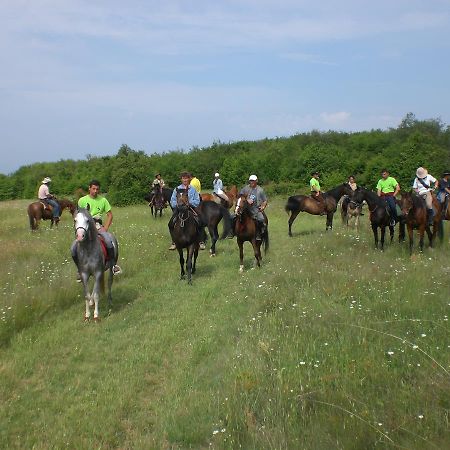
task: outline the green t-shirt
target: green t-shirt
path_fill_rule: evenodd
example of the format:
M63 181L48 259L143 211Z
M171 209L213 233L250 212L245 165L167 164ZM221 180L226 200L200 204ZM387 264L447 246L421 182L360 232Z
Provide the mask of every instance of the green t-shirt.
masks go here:
M315 178L311 178L310 183L311 191L314 192L317 190L313 189L313 186L317 187L317 188L320 192L320 185L319 181Z
M381 191L383 193L390 193L395 191L395 187L396 187L398 183L397 182L393 177L389 177L385 179L380 179L377 184L376 189Z
M80 198L78 202L78 207L86 208L88 203L90 206L90 212L93 217L100 218L102 217L102 215L110 211L111 207L108 201L105 197L99 196L93 198L88 195Z

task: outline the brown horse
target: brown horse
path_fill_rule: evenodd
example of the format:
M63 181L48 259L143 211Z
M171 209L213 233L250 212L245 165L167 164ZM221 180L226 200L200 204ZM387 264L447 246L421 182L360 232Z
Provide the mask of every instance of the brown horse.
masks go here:
M233 184L229 189L228 191L224 191L225 195L227 196L229 200L228 202L214 194L211 194L207 193L201 194L202 201L213 201L229 209L235 204L236 199L238 195L237 187Z
M266 224L266 230L262 235L260 240L256 240L257 228L256 221L253 219L247 199L246 195L242 195L237 199L236 208L236 218L234 226L234 233L237 238L240 254L240 266L239 271L243 272L244 268L243 259L243 245L245 241L249 241L253 247L255 259L254 266L260 267L260 263L262 259L260 247L262 243L264 246L265 254L269 247L268 220L265 214L263 212Z
M50 229L54 223L57 227L59 220L58 216L55 220L53 217L53 213L51 205L45 205L42 201L37 201L30 204L27 209L29 220L31 230L37 230L39 225L40 220L51 220ZM66 207L70 212L73 217L76 207L69 199L62 199L60 200L55 200L59 203L61 214Z
M341 202L341 216L343 224L348 228L352 220L352 219L357 232L359 232L359 225L360 217L362 213L362 204L358 203L346 195Z
M322 201L319 201L309 195L298 195L289 197L285 209L289 213L290 211L290 217L288 222L289 228L288 234L292 237L291 227L298 214L301 212L306 212L315 215L327 215L326 230L332 229L333 223L333 216L336 211L338 201L344 194L351 195L351 189L347 183L342 184L326 192L322 196Z
M399 204L407 226L409 241L410 254L412 254L413 246L413 229L418 229L419 233L419 243L420 251L423 252L424 239L425 230L428 236L430 247L432 247L441 222L441 205L433 194L433 208L435 212L433 220L433 231L432 233L428 224L426 204L423 198L410 192L406 193L402 192ZM404 225L399 234L404 235Z

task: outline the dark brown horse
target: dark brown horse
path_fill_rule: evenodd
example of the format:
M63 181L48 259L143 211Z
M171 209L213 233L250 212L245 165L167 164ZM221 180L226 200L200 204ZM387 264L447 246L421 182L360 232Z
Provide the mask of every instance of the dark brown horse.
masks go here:
M174 214L170 220L168 225L172 240L175 244L179 254L179 259L181 271L180 280L185 278L185 261L182 250L187 249L186 268L188 276L188 283L192 285L192 275L196 270L196 262L199 250L199 246L202 230L200 220L193 209L189 206L187 189L177 189L177 205L174 210Z
M260 247L263 243L264 245L265 254L269 247L268 220L265 214L263 213L266 225L266 229L264 233L262 233L260 241L256 239L257 224L255 220L253 219L247 199L246 195L242 195L237 199L236 208L236 218L234 228L234 233L237 238L240 254L240 266L239 271L243 272L244 268L243 257L243 246L244 242L249 241L253 247L255 259L254 266L260 267L260 263L262 259Z
M51 220L50 229L54 223L57 227L59 220L58 216L55 220L53 217L53 213L51 205L45 205L42 201L37 201L30 204L27 209L29 220L31 230L37 230L39 225L40 220ZM55 200L59 203L60 207L61 215L63 210L67 208L70 212L72 217L77 207L68 199Z
M427 217L427 211L425 201L422 197L416 195L410 192L406 193L402 192L399 202L400 207L405 220L408 233L409 241L410 254L412 254L413 246L413 230L418 228L419 236L419 243L420 251L423 251L424 243L424 234L426 230L430 247L433 247L433 242L440 227L441 222L441 205L433 194L433 209L435 213L433 220L433 232L431 232ZM404 235L404 224L401 224L402 230L400 233Z
M327 215L326 230L332 229L333 223L333 216L336 211L339 199L345 194L350 195L351 193L351 189L347 183L342 184L322 194L322 201L319 201L309 195L298 195L289 197L285 208L288 213L290 212L289 225L289 236L292 236L291 228L294 221L300 212L306 212L315 215Z
M150 203L147 203L151 209L151 213L156 219L158 211L160 212L160 217L162 217L162 209L166 207L170 200L173 190L164 186L161 190L159 186L154 186L150 192L143 198Z
M228 202L214 194L205 193L201 195L202 200L205 201L213 201L220 204L226 208L230 209L235 203L238 195L237 186L233 185L226 191L224 191L225 195L227 196L229 200Z

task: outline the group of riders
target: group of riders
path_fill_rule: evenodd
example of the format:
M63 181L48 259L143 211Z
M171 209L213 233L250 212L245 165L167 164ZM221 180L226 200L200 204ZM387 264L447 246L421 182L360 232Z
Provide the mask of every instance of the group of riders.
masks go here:
M104 196L100 195L100 183L96 180L92 180L89 185L89 193L78 200L78 206L82 208L88 208L96 224L99 234L102 238L111 257L115 250L112 246L112 239L108 230L112 223L113 217L110 203ZM433 222L434 212L432 206L432 192L437 190L437 198L445 212L447 208L450 196L450 171L443 172L442 177L439 181L423 167L418 167L412 188L424 201L427 209L428 225ZM260 239L265 230L266 222L264 211L268 203L266 195L263 189L258 183L258 177L253 174L248 177L248 184L240 190L239 196L244 195L247 199L250 211L257 225L257 239ZM199 219L200 225L207 225L202 223L200 207L201 199L201 184L198 178L194 176L189 172L182 172L181 177L181 184L173 190L169 205L175 210L177 203L177 189L186 189L189 204ZM396 197L400 190L400 184L392 177L387 169L382 169L381 176L376 186L377 195L385 199L387 208L389 212L392 226L398 221L396 205ZM52 180L48 176L42 180L38 193L39 202L52 209L53 218L57 222L61 213L60 208L55 196L50 193L49 185ZM311 174L310 184L311 196L318 202L323 204L325 209L323 193L320 184L320 173L316 171ZM219 173L214 173L213 191L219 200L229 201L223 189L223 184ZM159 172L151 184L153 188L158 187L162 190L166 185ZM348 178L349 185L353 192L358 188L355 177L353 175ZM72 257L77 263L76 246L72 246ZM121 272L120 266L114 266L113 273L117 274ZM199 248L205 249L203 241ZM176 248L172 242L171 250Z

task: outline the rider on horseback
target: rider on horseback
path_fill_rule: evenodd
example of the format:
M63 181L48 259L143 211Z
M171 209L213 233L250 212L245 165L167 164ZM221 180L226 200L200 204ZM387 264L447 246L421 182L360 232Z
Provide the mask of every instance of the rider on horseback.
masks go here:
M110 203L105 197L99 195L100 189L100 182L96 180L92 180L89 185L89 194L80 198L78 202L78 207L88 209L96 224L98 232L106 246L109 260L114 260L114 253L115 251L111 235L108 231L113 219ZM76 241L72 247L72 258L77 266ZM122 270L117 264L113 268L114 275L120 274ZM105 224L102 218L103 214L106 214Z
M450 171L447 171L443 173L442 178L439 182L438 187L438 192L437 197L439 201L443 207L443 216L441 217L445 217L445 212L447 208L448 204L448 200L450 196Z
M42 181L38 191L38 195L39 201L43 203L45 206L50 205L52 208L53 219L58 223L60 215L61 214L60 207L53 194L50 193L48 185L52 181L50 177L45 177Z
M164 181L161 177L161 174L159 173L158 172L155 176L155 178L152 183L152 188L156 187L154 186L159 186L160 190L161 193L164 186L165 186L165 182Z
M263 212L266 207L268 202L266 196L262 187L258 185L258 180L257 176L253 174L249 176L249 185L246 186L241 190L239 195L245 195L247 198L247 202L250 206L250 211L252 214L253 218L256 222L257 228L257 232L256 239L261 240L263 235L266 231L266 218Z
M220 177L219 173L215 173L215 177L213 181L213 193L218 197L228 203L229 199L223 190L223 183Z
M436 179L432 175L428 174L428 171L424 167L419 167L416 172L416 177L413 184L413 188L419 196L425 200L427 211L428 225L432 225L433 221L434 213L432 205L432 184L434 183L436 188L438 187L438 183Z
M319 181L320 174L318 171L314 171L316 172L311 173L312 179L311 177L310 183L311 197L315 200L322 206L324 210L321 214L321 215L325 214L326 205L321 191L321 187Z
M391 218L390 226L395 226L395 224L398 220L396 208L396 203L395 196L400 192L400 187L398 183L395 178L389 176L389 172L386 168L381 171L381 178L378 182L376 187L378 196L384 198L387 204L389 213Z
M201 214L199 207L201 199L199 193L195 187L191 184L192 176L191 172L181 172L181 183L178 187L174 189L170 200L170 204L172 208L173 214L170 223L174 225L177 215L177 189L186 189L188 194L188 202L190 207L194 212L200 229L203 225ZM172 250L176 249L175 243L173 241L168 250ZM205 247L204 242L200 242L200 249L204 251Z

